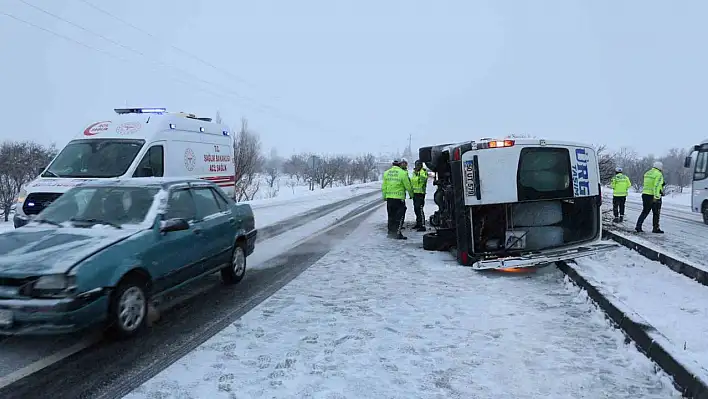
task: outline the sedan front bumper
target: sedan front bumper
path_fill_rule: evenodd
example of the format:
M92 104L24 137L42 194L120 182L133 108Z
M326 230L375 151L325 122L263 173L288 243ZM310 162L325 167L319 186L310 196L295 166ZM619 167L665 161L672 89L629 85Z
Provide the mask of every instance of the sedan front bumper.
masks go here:
M78 331L97 323L105 320L108 312L108 289L96 289L71 298L59 299L0 299L0 335L42 335L68 333Z

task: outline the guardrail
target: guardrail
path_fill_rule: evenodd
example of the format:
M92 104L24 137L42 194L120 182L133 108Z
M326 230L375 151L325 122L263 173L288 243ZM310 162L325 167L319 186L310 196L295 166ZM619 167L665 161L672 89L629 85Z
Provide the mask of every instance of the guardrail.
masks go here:
M708 398L708 384L695 374L679 360L674 357L667 349L653 339L649 333L654 328L644 323L633 320L629 315L614 304L586 279L582 276L567 262L556 262L558 268L568 276L576 285L585 290L594 303L603 310L607 317L628 336L647 357L654 362L673 378L674 383L684 396L691 398Z

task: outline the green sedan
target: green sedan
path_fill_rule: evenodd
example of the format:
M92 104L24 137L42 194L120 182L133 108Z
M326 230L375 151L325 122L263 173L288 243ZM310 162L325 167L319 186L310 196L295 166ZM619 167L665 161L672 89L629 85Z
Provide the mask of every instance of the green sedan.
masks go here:
M220 271L224 284L235 284L243 280L246 269L246 257L254 251L257 231L251 206L235 203L215 184L199 179L169 179L139 178L86 183L67 191L25 226L0 235L0 334L46 334L76 331L102 322L118 337L134 336L146 327L149 304L161 296L204 276Z

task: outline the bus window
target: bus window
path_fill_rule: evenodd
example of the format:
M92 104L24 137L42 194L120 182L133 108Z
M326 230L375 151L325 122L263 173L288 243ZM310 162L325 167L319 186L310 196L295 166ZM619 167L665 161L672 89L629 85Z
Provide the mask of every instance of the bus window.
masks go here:
M708 151L704 150L698 152L695 165L694 175L693 179L697 181L706 179L708 176Z

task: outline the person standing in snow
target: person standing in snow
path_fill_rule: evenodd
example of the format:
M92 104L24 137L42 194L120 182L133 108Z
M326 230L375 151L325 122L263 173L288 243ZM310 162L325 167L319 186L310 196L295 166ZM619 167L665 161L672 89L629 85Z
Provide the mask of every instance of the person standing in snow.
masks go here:
M654 163L652 168L644 174L644 182L642 194L643 209L637 221L635 231L639 232L643 232L642 225L647 216L651 211L653 218L653 233L661 234L665 233L659 227L662 190L664 185L663 168L662 162L658 161Z
M413 192L413 204L416 217L416 223L414 227L418 231L425 231L425 225L424 206L428 180L428 174L423 165L422 161L416 160L411 180Z
M623 171L621 167L617 167L615 176L611 179L611 186L613 190L613 207L614 223L623 222L625 210L625 205L629 189L631 186L631 182L629 178L621 172Z
M403 160L395 159L392 164L391 168L384 172L382 182L382 191L383 199L387 202L388 224L388 237L398 239L408 239L401 232L405 215L406 209L405 201L407 192L412 199L413 195L411 183L407 170L407 163L404 158Z

